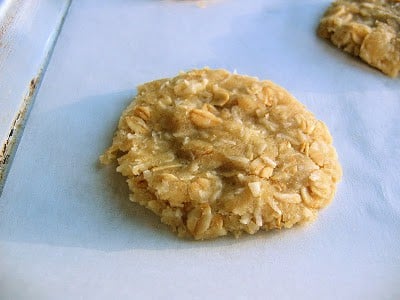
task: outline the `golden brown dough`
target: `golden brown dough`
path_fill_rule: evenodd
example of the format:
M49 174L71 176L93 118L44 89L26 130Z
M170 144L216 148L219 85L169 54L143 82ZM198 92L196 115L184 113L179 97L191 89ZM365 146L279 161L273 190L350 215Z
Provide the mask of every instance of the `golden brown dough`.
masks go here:
M400 69L400 0L337 0L330 6L321 20L318 30L318 34L322 37L330 40L334 45L355 56L358 56L372 66L380 70L384 73L392 77L396 77Z
M130 199L152 210L181 237L189 236L198 239L214 238L231 232L237 236L243 231L252 234L261 229L266 230L284 227L289 228L296 224L311 221L316 217L318 209L325 207L333 198L337 183L342 175L331 137L324 123L319 121L285 90L269 81L260 81L256 78L233 74L223 70L202 69L180 74L176 77L149 82L138 87L138 95L122 114L111 146L100 158L105 165L117 159L119 165L116 170L126 177L131 192Z

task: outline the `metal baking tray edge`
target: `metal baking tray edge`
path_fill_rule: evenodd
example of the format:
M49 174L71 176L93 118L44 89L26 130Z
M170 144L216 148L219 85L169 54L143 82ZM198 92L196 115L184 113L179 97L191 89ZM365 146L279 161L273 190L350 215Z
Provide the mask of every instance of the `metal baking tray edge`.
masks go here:
M70 7L72 0L65 0L55 5L51 0L15 1L10 0L2 3L0 7L0 100L0 139L0 197L17 148L24 129L24 125L28 117L44 75L58 37ZM32 57L26 64L19 62L23 62Z

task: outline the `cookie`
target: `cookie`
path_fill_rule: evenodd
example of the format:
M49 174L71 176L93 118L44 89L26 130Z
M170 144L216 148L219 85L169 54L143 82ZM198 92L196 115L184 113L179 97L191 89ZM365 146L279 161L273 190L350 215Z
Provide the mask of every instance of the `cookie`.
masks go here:
M380 70L387 75L392 77L396 77L400 69L400 4L399 0L338 0L330 6L321 20L318 29L319 36L330 40L334 45L355 56L358 56L370 65Z
M244 232L252 234L262 229L289 228L296 224L314 220L319 209L325 207L333 198L337 183L341 177L341 168L327 127L284 89L269 81L261 81L256 78L234 74L221 70L202 69L181 73L174 78L157 80L138 86L138 94L122 114L112 144L100 158L105 165L117 159L118 164L117 171L127 178L127 182L132 193L129 199L146 207L161 217L162 222L169 225L180 237L192 237L196 239L208 239L232 233L237 236Z

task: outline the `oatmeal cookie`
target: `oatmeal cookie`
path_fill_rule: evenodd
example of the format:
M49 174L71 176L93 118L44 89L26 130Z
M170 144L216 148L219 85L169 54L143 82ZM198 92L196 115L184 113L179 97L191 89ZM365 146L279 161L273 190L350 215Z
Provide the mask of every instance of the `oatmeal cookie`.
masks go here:
M337 183L341 176L341 170L328 128L285 90L269 81L260 81L256 78L234 74L221 70L202 69L181 73L174 78L157 80L139 86L137 96L122 114L111 147L99 158L105 165L117 159L118 164L117 171L127 178L127 182L132 193L130 199L148 208L161 217L162 222L169 225L179 236L206 239L225 235L230 232L237 236L244 232L252 234L261 229L266 230L285 227L289 228L296 224L311 221L316 217L318 210L326 206L333 198Z
M392 77L396 77L400 69L400 0L338 0L330 6L321 20L318 30L318 34L322 37L330 40L334 45L355 56L358 56L372 66L380 70L384 73Z

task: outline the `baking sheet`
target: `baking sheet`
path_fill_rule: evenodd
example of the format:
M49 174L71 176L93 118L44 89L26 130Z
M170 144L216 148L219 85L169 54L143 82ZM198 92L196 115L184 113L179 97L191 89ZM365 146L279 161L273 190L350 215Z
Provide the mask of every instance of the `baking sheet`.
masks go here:
M203 9L195 1L105 1L84 0L73 1L26 126L0 200L0 294L2 299L117 299L184 298L281 299L398 299L400 295L400 212L399 188L400 126L398 122L400 111L400 81L390 78L343 53L316 37L314 28L330 1L232 1L202 1ZM204 66L217 67L272 80L286 88L329 126L343 167L344 176L333 202L312 225L240 238L227 237L212 241L194 242L178 239L148 211L129 202L124 180L110 168L99 168L97 158L109 144L120 114L135 93L135 86L152 79L174 75L179 71Z
M16 0L0 1L0 196L7 173L12 162L16 147L23 130L24 123L28 115L46 67L70 1L64 0L55 2L51 0L32 0L28 1Z

